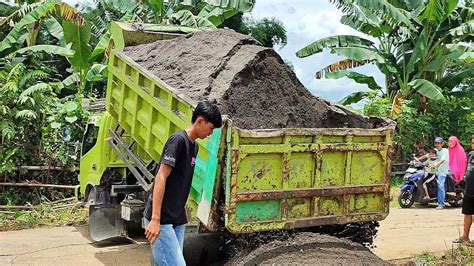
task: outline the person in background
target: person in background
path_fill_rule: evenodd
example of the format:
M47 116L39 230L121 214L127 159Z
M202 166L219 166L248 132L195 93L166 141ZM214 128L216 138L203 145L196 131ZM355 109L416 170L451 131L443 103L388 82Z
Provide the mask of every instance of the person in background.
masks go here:
M431 166L434 169L436 169L437 183L438 190L437 191L437 197L438 205L437 210L441 210L444 209L446 192L445 189L445 185L446 177L449 172L449 154L447 149L443 147L444 140L440 137L436 137L434 141L434 145L437 151L437 162ZM429 156L428 154L417 158L417 160L422 160Z
M462 181L466 171L467 165L467 157L464 149L459 142L456 136L451 136L448 140L449 162L449 169L453 175L454 183L458 183Z
M428 174L425 179L423 183L423 187L425 194L424 199L430 199L429 193L428 191L427 184L436 178L436 169L432 166L436 163L437 159L437 151L434 149L429 149L428 152L428 156L426 161L424 162L425 166L427 166L426 170Z
M474 213L474 134L471 138L470 146L471 150L468 155L467 166L467 170L465 176L465 189L462 206L462 212L464 215L464 220L463 235L459 238L453 241L455 243L468 243L473 244L469 242L469 236L472 223L472 216Z
M426 148L425 150L425 145L423 144L418 144L416 147L417 151L416 153L416 157L420 157L426 155L427 153Z

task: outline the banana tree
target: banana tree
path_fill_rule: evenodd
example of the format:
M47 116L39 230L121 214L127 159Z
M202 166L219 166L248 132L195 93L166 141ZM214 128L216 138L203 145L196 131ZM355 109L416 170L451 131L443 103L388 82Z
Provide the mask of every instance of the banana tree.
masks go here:
M375 93L382 97L388 97L393 103L392 112L399 114L401 103L404 99L420 95L426 104L426 99L438 100L443 99L445 94L450 92L465 78L473 73L472 69L453 74L445 72L448 65L462 63L472 59L473 47L464 43L472 41L474 32L473 17L474 11L471 6L464 5L455 0L440 1L436 0L415 0L411 1L397 0L392 1L382 0L330 0L346 14L341 18L341 22L366 35L372 40L363 37L347 35L332 36L318 40L298 51L296 55L301 58L313 55L321 52L325 49L330 49L332 53L345 57L315 73L317 78L335 78L348 77L359 83L367 84L370 91L356 92L343 99L343 104L349 104L360 101L369 95ZM369 77L351 70L351 69L371 63L378 67L385 76L385 92Z
M57 39L60 47L66 47L63 30L61 24L57 19L69 21L73 21L79 25L83 24L84 20L75 9L68 5L57 0L46 0L27 5L21 6L15 11L0 22L0 27L11 27L7 34L0 43L0 56L5 56L15 52L26 44L26 46L32 46L36 45L40 31L44 30ZM55 50L61 50L56 47L48 50L53 54Z
M47 0L29 5L25 5L9 16L3 23L13 27L4 40L0 42L0 54L5 54L9 57L12 57L29 52L44 52L66 57L70 63L73 69L72 77L67 78L65 85L68 81L75 80L76 88L79 92L85 85L87 73L92 64L90 59L91 49L89 45L90 35L90 25L86 23L83 17L73 8L62 2L55 0ZM56 41L52 44L36 44L36 40L41 29L45 33L49 33Z
M106 49L110 38L110 23L113 21L134 21L168 26L175 25L198 28L207 28L214 29L219 26L227 19L239 13L249 12L255 4L255 0L201 0L197 1L183 0L173 0L169 1L159 0L136 1L132 0L117 1L111 0L99 0L96 7L90 7L85 16L92 21L92 32L96 41L97 45L92 53L95 60L100 60Z

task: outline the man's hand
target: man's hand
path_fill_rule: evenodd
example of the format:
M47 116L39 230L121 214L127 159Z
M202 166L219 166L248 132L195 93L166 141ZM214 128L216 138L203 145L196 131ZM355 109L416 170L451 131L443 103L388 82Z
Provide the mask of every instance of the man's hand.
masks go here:
M146 226L145 233L146 237L150 244L153 244L159 236L160 234L160 224L158 221L154 220L153 220Z

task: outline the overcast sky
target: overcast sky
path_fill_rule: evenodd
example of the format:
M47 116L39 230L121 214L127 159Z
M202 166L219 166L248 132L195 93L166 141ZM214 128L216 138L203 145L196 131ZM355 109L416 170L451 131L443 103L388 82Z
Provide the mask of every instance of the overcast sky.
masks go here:
M338 101L352 92L367 88L365 85L358 84L347 78L334 80L335 79L327 79L315 80L314 73L322 68L341 58L331 54L327 51L320 54L301 59L295 56L295 52L316 40L333 35L344 34L348 34L361 35L347 26L343 25L339 22L342 13L326 0L256 0L256 4L250 15L257 20L266 17L273 17L282 21L287 31L288 43L283 49L276 48L277 52L286 60L291 62L294 66L296 74L300 80L312 93L323 97L332 101ZM384 87L383 76L374 66L363 66L358 69L358 71L365 74L374 76L379 85ZM70 4L75 4L79 2L92 2L92 0L65 0Z

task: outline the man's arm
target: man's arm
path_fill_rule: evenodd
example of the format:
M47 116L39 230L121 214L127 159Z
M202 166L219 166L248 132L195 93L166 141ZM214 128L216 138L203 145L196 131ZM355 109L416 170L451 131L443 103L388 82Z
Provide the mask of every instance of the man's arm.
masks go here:
M162 203L165 191L166 181L172 170L172 166L165 164L161 164L158 172L156 176L154 181L153 198L152 211L152 215L150 223L146 226L145 233L146 237L152 245L158 237L160 233L160 227L161 211Z
M439 161L437 161L434 165L435 168L439 167L439 166L445 162L447 162L449 157L448 156L447 152L444 152L442 156Z
M433 165L435 169L436 168L438 167L445 162L445 160L440 160Z

